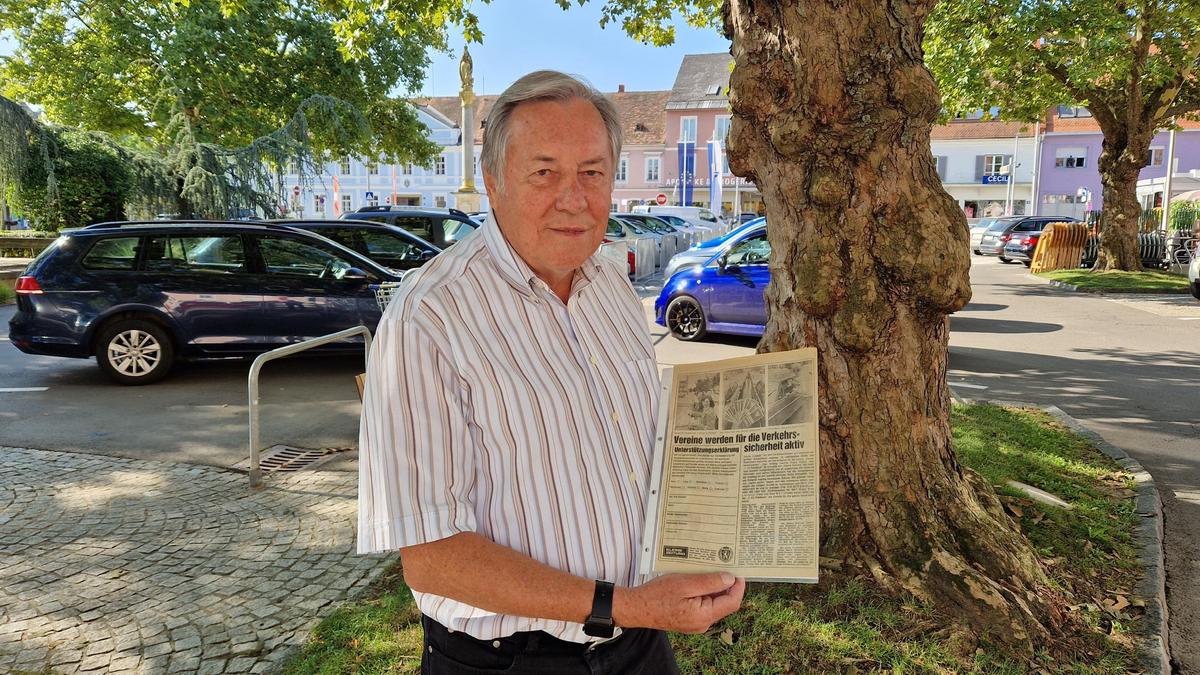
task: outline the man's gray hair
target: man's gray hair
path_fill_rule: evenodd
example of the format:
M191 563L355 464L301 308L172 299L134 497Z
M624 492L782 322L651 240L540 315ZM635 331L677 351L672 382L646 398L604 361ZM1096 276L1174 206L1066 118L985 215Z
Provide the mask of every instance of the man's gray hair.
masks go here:
M564 102L577 98L585 100L594 106L604 121L615 168L623 142L623 132L618 112L610 99L590 85L575 77L557 71L541 70L524 75L505 90L495 101L486 120L481 158L483 171L491 175L502 189L506 153L510 135L510 124L513 111L522 103L550 100Z

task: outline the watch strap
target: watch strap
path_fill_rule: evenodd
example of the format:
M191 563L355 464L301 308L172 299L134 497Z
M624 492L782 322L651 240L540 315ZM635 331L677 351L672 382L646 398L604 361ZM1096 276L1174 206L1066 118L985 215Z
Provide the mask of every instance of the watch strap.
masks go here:
M614 584L606 581L596 580L591 613L587 618L583 628L585 634L593 637L612 638L615 626L612 615Z

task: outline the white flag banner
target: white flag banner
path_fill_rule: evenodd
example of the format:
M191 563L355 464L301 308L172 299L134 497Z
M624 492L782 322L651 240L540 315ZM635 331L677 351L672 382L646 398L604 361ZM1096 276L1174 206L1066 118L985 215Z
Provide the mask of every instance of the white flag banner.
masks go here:
M709 174L710 196L710 209L715 214L720 215L722 210L722 191L724 175L724 154L720 139L714 139L709 142Z

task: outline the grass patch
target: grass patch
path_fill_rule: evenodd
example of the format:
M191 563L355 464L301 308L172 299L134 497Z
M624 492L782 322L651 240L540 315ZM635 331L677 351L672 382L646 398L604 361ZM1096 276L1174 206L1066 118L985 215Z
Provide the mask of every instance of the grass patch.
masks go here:
M0 305L11 303L15 300L15 291L5 283L0 280Z
M752 583L742 609L704 636L671 636L682 672L714 674L837 673L981 673L1003 675L1028 673L1121 674L1139 670L1132 638L1141 604L1131 593L1141 573L1133 534L1136 523L1131 477L1093 447L1041 411L978 405L955 407L953 414L954 440L960 459L997 487L1012 478L1056 494L1076 506L1070 511L1042 506L1005 487L996 488L1005 506L1041 554L1056 590L1068 598L1079 634L1062 637L1064 646L1054 657L1043 653L1030 662L1003 657L927 605L886 596L860 577L827 575L819 586ZM418 612L396 566L361 600L344 607L320 623L301 653L283 669L285 673L419 673L421 634Z
M1155 271L1131 272L1117 271L1095 272L1083 269L1069 269L1041 273L1036 276L1077 286L1081 289L1101 291L1137 293L1186 293L1189 289L1187 277Z

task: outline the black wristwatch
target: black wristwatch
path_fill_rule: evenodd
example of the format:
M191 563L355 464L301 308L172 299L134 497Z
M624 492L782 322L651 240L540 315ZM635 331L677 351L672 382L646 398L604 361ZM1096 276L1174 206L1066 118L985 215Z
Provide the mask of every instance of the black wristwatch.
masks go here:
M583 626L584 633L592 637L605 638L611 638L614 633L615 624L612 615L614 584L605 581L597 580L594 593L592 609Z

